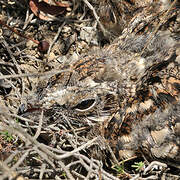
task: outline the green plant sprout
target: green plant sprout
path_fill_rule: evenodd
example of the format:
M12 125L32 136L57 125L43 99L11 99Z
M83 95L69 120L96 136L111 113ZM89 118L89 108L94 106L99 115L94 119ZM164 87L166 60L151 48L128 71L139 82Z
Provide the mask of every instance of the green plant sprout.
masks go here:
M135 162L133 166L132 164L131 167L136 168L135 170L137 171L141 171L142 170L144 166L144 162L140 161L141 162Z
M119 174L123 174L124 172L124 163L120 164L122 165L117 164L119 165L115 165L114 167L111 168L114 170Z
M66 178L66 172L62 172L61 176L62 178Z
M10 135L8 131L4 131L3 133L2 131L2 135L4 135L4 139L8 141L9 142L10 142L14 139L12 135L11 134Z

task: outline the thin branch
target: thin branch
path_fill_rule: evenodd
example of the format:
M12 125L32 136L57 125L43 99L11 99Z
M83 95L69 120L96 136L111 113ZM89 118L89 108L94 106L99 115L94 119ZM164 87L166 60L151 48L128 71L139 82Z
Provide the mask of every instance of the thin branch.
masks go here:
M49 47L47 54L49 55L50 52L52 47L57 40L59 36L61 31L62 31L62 29L66 23L66 21L64 21L60 27L59 26L58 31L55 36Z
M107 36L108 32L106 31L104 27L99 20L99 18L94 8L88 1L89 0L83 0L83 1L89 8L90 9L91 9L95 18L97 22L100 27L101 31L103 32L104 36Z
M35 140L38 138L41 132L41 130L43 122L43 110L42 110L39 120L39 124L36 132L33 138Z
M98 138L98 137L95 138L89 141L81 146L77 148L72 151L66 153L62 155L58 155L56 156L57 160L63 159L69 157L73 155L77 152L78 152L83 149L84 149L89 146L93 145L95 141L96 142Z
M70 72L73 70L67 69L66 70L54 71L43 73L32 73L22 74L18 74L14 75L16 74L12 75L1 75L0 77L0 81L2 79L17 78L32 77L45 76L54 75L60 73L66 72Z
M7 25L4 21L0 20L0 24L4 26L13 32L22 37L26 39L30 40L35 43L38 44L39 44L39 41L37 40L35 40L30 37L24 35L18 31L18 30Z

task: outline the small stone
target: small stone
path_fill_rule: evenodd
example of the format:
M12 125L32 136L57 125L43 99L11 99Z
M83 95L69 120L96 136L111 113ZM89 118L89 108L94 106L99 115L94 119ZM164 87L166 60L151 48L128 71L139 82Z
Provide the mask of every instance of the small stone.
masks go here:
M49 55L49 56L48 60L51 61L55 59L55 55L52 51Z
M90 44L98 45L98 42L96 33L96 29L93 27L85 27L81 28L80 36L81 40L83 40L87 42L88 44L92 43Z

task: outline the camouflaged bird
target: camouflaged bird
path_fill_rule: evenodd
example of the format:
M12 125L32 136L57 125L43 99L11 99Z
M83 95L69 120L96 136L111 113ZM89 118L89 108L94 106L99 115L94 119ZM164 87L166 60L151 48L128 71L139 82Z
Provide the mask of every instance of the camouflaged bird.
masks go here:
M146 0L142 1L140 0L125 0L121 1L117 0L105 0L95 1L91 0L96 8L98 14L101 22L108 31L112 33L112 37L114 35L121 35L125 28L130 34L130 32L137 33L144 33L150 30L151 28L151 32L154 28L156 28L160 20L164 19L164 14L167 13L167 10L170 9L172 2L174 3L173 10L168 11L168 15L166 20L168 19L166 26L162 26L165 30L168 26L172 26L172 25L174 21L173 17L175 17L178 10L175 7L179 6L179 1L174 2L170 0Z
M139 156L144 155L151 160L158 160L174 166L180 169L180 66L180 24L179 7L175 6L168 14L160 27L157 33L152 31L161 20L161 15L168 11L162 12L155 17L150 13L145 17L142 11L135 17L130 22L122 35L112 44L101 50L82 56L79 60L68 66L62 67L63 72L51 77L45 85L38 89L33 107L34 111L33 118L35 118L36 110L43 108L45 119L48 123L53 122L62 123L66 118L75 127L79 127L81 124L91 126L92 129L96 129L97 124L101 124L104 129L103 135L119 160L128 158L135 155ZM144 12L149 11L145 7ZM97 130L95 135L99 135Z

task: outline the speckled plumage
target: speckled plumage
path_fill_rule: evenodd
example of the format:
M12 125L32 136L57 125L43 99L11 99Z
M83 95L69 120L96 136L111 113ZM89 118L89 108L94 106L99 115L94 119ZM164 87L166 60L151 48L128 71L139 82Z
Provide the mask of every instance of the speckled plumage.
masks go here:
M180 168L180 70L180 36L179 29L180 21L178 21L179 15L179 10L177 6L165 20L165 24L169 21L173 21L176 26L172 33L166 26L166 31L162 28L155 34L149 29L142 33L143 29L147 27L153 27L156 18L152 16L148 18L142 17L142 12L131 20L124 32L114 43L103 49L83 56L77 61L67 67L62 67L63 70L70 69L71 71L64 72L50 78L48 82L39 92L36 102L38 108L43 108L45 117L48 120L59 122L67 117L71 123L77 127L79 122L89 125L95 129L97 124L103 125L104 131L103 135L107 140L112 148L117 158L121 159L125 159L135 155L143 153L147 158L160 160ZM163 14L159 13L158 18ZM144 8L145 13L148 8ZM145 44L147 46L144 50Z

